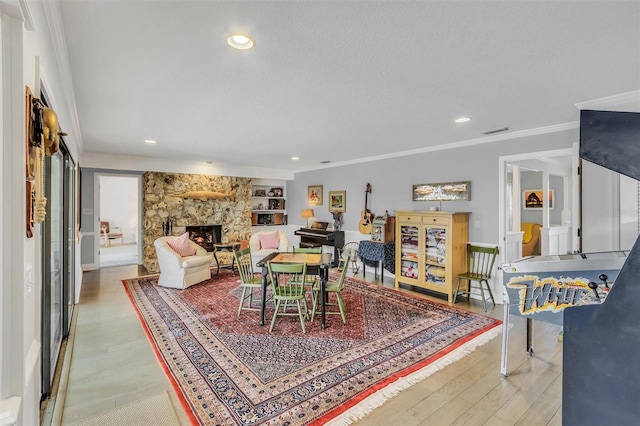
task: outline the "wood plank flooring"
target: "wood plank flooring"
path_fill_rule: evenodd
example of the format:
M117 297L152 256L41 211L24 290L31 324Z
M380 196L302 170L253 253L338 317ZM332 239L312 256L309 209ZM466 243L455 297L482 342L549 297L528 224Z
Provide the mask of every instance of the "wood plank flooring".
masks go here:
M529 356L525 349L525 320L511 316L512 328L509 335L509 377L500 375L501 347L501 336L496 337L473 352L392 398L354 424L378 426L401 425L405 426L420 425L496 425L561 425L562 343L558 341L559 326L536 322L535 327L534 356ZM77 307L77 322L68 381L61 387L57 400L64 404L60 423L64 425L88 418L112 408L122 406L165 390L169 391L182 425L189 424L174 392L156 359L120 281L144 274L144 270L134 266L124 266L84 272L80 303ZM461 302L455 306L485 314L480 304ZM502 305L489 309L487 315L502 319ZM393 287L392 279L387 276L383 285ZM367 279L373 282L373 274L369 272ZM436 300L442 299L421 295Z

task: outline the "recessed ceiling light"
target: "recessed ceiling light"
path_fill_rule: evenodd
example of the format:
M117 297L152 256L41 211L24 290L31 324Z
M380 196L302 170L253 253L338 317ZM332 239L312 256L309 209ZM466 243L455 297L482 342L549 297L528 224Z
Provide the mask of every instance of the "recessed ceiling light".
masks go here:
M146 139L148 140L144 140L145 143L150 144L155 144L158 142L154 140Z
M244 34L237 33L230 35L227 39L227 43L232 47L236 49L243 50L249 50L255 46L255 40L251 36Z
M290 160L300 160L300 157L294 156L290 158L292 159Z
M455 119L455 122L458 123L464 123L469 121L472 119L469 117L462 117Z

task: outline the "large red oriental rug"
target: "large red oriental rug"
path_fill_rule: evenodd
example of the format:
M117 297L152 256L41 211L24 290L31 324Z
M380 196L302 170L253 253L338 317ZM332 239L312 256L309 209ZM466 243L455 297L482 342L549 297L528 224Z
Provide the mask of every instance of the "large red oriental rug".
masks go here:
M302 333L298 317L278 317L273 333L268 332L269 325L259 326L259 311L245 311L237 317L240 292L238 278L227 271L221 271L220 275L182 291L158 287L156 275L123 281L157 356L168 375L193 423L207 425L291 425L324 424L332 420L345 424L362 417L387 399L461 357L498 334L501 321L348 277L343 292L347 306L347 325L343 324L339 315L327 315L328 329L321 329L319 316L307 325L307 334ZM269 302L267 316L270 322L273 308Z

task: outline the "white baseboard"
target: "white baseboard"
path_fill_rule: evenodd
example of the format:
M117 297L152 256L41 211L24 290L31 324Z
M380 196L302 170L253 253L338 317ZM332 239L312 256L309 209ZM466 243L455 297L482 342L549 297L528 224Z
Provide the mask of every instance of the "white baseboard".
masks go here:
M99 269L99 266L97 264L93 263L89 264L82 264L82 270L83 272L88 271L95 270Z

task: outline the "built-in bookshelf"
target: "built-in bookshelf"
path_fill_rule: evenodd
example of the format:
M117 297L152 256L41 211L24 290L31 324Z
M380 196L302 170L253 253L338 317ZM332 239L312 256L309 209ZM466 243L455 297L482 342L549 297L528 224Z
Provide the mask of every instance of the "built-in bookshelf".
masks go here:
M285 225L287 221L286 216L286 207L285 186L281 185L264 183L254 183L252 186L251 202L252 226L277 225Z

